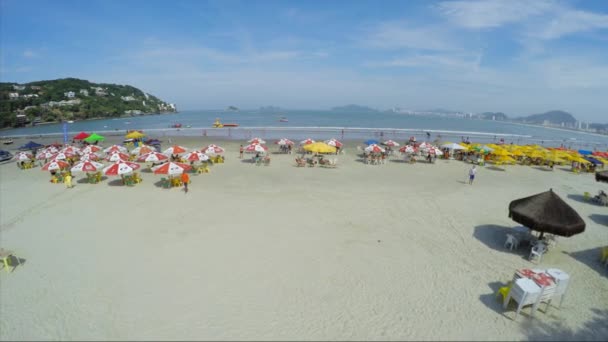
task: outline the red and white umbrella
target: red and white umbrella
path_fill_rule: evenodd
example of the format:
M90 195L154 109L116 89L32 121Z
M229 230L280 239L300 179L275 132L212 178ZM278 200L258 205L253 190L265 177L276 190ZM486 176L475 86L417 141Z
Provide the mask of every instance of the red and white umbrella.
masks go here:
M282 145L294 145L294 142L286 138L281 138L281 139L275 142L275 144Z
M167 155L157 152L151 152L142 155L138 157L137 161L142 162L157 162L169 159Z
M312 138L308 138L302 141L300 141L300 145L306 145L310 144L315 143L315 140L311 139Z
M130 151L130 154L135 155L142 155L153 152L156 152L156 149L154 147L147 145L141 145Z
M219 154L224 153L224 149L221 147L214 144L211 144L201 150L203 153L207 154L211 154L211 155L215 154Z
M423 142L417 146L420 150L424 150L428 149L432 147L432 145L426 142Z
M48 150L44 150L46 151L39 152L36 156L36 159L40 160L47 159L51 159L51 157L57 152L52 152Z
M266 152L268 149L265 145L257 144L251 144L244 147L244 152L251 153L262 152Z
M118 145L113 145L109 147L103 150L107 153L118 152L125 153L128 151L126 147Z
M342 147L343 144L341 142L334 138L328 140L326 140L325 143L331 146L338 147L338 148Z
M154 173L154 174L158 174L175 175L181 174L193 168L190 165L182 163L170 162L161 165L157 166L152 169Z
M52 145L51 145L40 151L49 152L53 154L59 152L59 150L56 146Z
M113 176L120 175L129 174L140 168L140 165L134 162L125 161L121 160L110 165L103 169L103 173L106 175Z
M94 161L88 160L84 160L86 161L81 161L74 165L70 170L73 172L94 172L99 170L103 168L103 164Z
M48 171L66 169L70 167L70 164L64 161L60 160L54 160L44 165L41 169L43 171Z
M165 150L163 153L168 155L179 154L187 152L187 149L184 147L176 145L174 145Z
M34 159L34 157L30 154L26 152L18 152L13 158L14 160L21 161L28 161Z
M409 145L405 145L399 149L400 152L405 153L416 153L417 151L413 146Z
M80 149L78 147L67 145L67 146L60 150L60 152L61 152L68 156L73 156L79 153L80 153Z
M97 154L93 153L85 153L80 156L80 160L85 161L90 160L95 161L99 159L100 158Z
M81 154L94 153L101 151L103 149L99 146L93 145L89 145L85 147L81 150Z
M184 157L186 160L191 161L198 162L207 161L209 158L209 156L208 156L201 151L194 151L187 153Z
M64 154L66 153L60 152L51 156L50 159L55 160L64 160L71 156Z
M439 149L436 147L432 146L431 148L427 149L427 152L431 154L431 155L435 155L439 156L443 155L443 152Z
M267 142L263 140L260 138L256 137L248 141L251 144L264 144Z
M384 145L392 147L400 146L400 144L392 140L388 140L382 143L384 144Z
M105 158L107 161L116 162L120 160L127 161L129 160L129 155L119 152L112 152Z
M385 152L385 149L376 144L372 144L368 146L365 149L366 152L378 153Z

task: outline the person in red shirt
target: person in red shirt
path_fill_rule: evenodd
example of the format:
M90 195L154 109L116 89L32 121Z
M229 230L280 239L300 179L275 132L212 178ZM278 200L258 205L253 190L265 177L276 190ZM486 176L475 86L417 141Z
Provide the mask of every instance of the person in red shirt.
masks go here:
M181 180L184 186L185 193L189 192L188 191L188 184L190 181L189 175L185 172L181 174Z

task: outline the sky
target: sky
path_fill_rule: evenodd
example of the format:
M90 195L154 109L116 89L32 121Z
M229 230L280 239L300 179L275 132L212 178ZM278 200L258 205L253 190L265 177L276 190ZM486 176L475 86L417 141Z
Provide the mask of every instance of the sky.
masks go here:
M416 110L441 108L471 112L501 111L510 116L527 115L557 109L566 110L582 121L608 122L608 0L549 0L365 1L317 0L295 1L246 1L68 0L55 1L0 0L0 81L23 83L36 80L75 77L92 81L132 85L177 105L179 110L225 108L230 105L248 109L271 105L292 109L324 109L352 103L382 109L397 107Z

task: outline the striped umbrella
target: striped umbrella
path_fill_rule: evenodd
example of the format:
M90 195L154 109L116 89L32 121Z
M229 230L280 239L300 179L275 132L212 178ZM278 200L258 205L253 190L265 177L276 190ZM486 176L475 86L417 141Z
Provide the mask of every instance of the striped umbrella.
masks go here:
M194 151L187 153L184 157L186 160L196 162L200 162L209 160L209 156L205 154L201 151Z
M154 147L147 145L142 145L130 151L130 154L135 155L143 155L152 152L156 152L156 150Z
M89 160L95 161L99 159L100 158L97 154L93 153L85 153L80 156L80 160L86 161Z
M184 147L176 145L174 145L165 150L163 153L167 155L178 154L184 153L188 150Z
M399 146L400 146L400 144L392 140L388 140L382 143L386 146L394 147Z
M109 147L105 149L104 148L104 152L109 153L116 152L120 152L125 153L128 151L126 147L118 145L113 145Z
M78 147L67 145L69 146L67 146L60 150L60 152L64 153L67 156L73 156L80 153L80 149Z
M120 160L110 165L103 169L103 173L106 175L113 176L120 175L129 174L140 168L140 165L136 163L122 160Z
M251 144L264 144L267 142L263 140L260 138L256 137L248 141Z
M99 146L93 145L89 145L87 146L81 150L81 153L84 154L91 153L95 153L100 151L103 149Z
M46 171L59 170L66 169L70 167L70 164L64 161L60 160L54 160L44 165L41 169L42 171Z
M47 150L40 152L36 155L36 159L40 160L44 160L51 159L54 154L56 154L56 152L52 152L48 150Z
M137 161L140 162L157 162L161 161L169 159L168 158L168 156L164 154L157 152L151 152L142 155L138 157Z
M376 144L372 144L368 146L365 149L366 152L377 153L385 152L385 149Z
M188 171L192 169L190 165L182 163L170 162L157 166L152 169L155 175L156 174L177 175Z
M94 172L99 170L103 168L103 164L94 161L88 160L84 160L86 161L81 161L79 162L70 169L73 172Z
M417 151L413 146L409 145L405 145L399 149L400 152L405 153L416 153Z
M214 144L211 144L201 150L203 151L202 152L206 154L211 154L211 155L224 153L224 149L223 148L219 146Z
M18 152L13 158L14 160L21 161L29 161L35 158L30 154L26 152Z
M310 144L315 143L315 140L311 139L312 138L308 138L302 141L300 141L300 145L306 145Z
M126 161L130 160L129 159L129 155L119 152L112 152L105 158L107 161L116 162L121 160Z
M294 142L286 138L281 138L281 139L275 142L275 144L282 145L293 145L294 143Z
M336 148L341 148L343 144L339 141L334 138L328 140L326 140L325 143L331 146L338 147Z
M262 152L266 152L268 149L265 145L257 144L251 144L244 147L244 152L251 153Z
M50 158L50 159L55 160L65 160L70 156L62 152L58 152L60 153L53 154Z

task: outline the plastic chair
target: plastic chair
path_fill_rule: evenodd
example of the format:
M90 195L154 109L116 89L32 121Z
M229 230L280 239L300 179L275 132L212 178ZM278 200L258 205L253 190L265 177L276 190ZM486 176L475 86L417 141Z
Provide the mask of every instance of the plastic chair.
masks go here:
M11 264L10 260L16 260L18 265L22 264L18 257L14 256L12 251L8 251L3 249L0 249L0 259L4 268L9 273ZM13 266L13 270L15 267L17 266Z
M161 178L160 183L161 181L161 186L162 188L166 188L167 189L171 187L170 181L166 178L162 177L164 178Z
M507 238L504 245L505 248L510 248L508 249L513 250L513 248L515 248L517 249L519 245L519 242L517 238L511 234L507 234Z
M531 248L531 251L529 256L529 260L531 261L536 258L538 258L538 262L540 263L542 256L547 250L547 248L545 244L541 242L539 242Z
M509 281L506 286L501 287L497 292L497 297L500 296L502 297L502 300L504 304L504 302L508 296L511 289L513 285L513 281Z
M601 253L600 261L604 263L608 266L608 246L602 248Z
M583 194L585 200L589 201L591 198L591 194L588 192L584 192L584 196Z
M537 307L539 298L541 294L541 288L535 284L533 280L526 278L520 278L516 280L503 303L503 308L506 309L511 299L515 300L518 304L518 306L514 320L516 320L520 312L523 307L529 305L533 305L531 315L533 317Z

